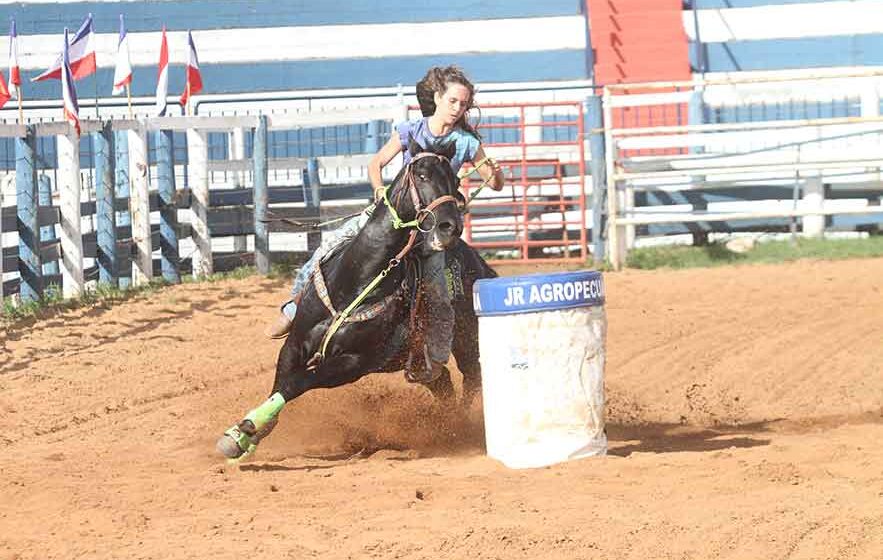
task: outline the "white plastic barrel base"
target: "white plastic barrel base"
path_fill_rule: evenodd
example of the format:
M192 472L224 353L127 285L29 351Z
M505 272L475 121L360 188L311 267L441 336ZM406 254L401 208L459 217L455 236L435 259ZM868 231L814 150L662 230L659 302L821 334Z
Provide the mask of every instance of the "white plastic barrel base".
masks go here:
M546 275L536 275L482 280L476 284L474 295L479 322L479 335L487 454L510 468L536 468L585 457L605 454L607 449L604 412L604 373L606 322L601 275L594 270Z

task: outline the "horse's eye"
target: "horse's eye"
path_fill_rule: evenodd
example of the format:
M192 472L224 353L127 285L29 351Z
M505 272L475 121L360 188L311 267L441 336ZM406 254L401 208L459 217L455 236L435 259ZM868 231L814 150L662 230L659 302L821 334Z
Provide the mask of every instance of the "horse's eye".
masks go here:
M422 181L426 181L428 180L428 176L426 174L422 173L420 173L419 175L418 173L418 178Z

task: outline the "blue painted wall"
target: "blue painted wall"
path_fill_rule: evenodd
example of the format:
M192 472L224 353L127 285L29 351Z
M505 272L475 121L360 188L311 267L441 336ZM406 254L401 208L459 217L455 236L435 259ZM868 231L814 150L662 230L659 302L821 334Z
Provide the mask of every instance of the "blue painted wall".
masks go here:
M706 58L707 70L711 72L722 72L846 66L860 66L883 65L883 33L868 35L836 36L796 39L781 39L742 41L735 41L724 43L704 43ZM691 62L696 68L695 50L691 48Z
M585 79L585 53L581 50L555 50L520 53L500 53L334 60L322 61L300 61L242 64L205 64L201 69L206 93L234 93L305 89L394 86L398 83L412 85L422 77L430 66L437 65L458 64L475 82L509 82ZM112 87L113 68L100 68L97 74L76 82L79 99L95 98L97 90L98 97L109 97ZM134 67L132 90L133 96L153 96L156 88L156 67ZM61 95L61 84L56 79L27 85L26 99L57 100ZM169 68L169 95L179 95L185 84L184 66L176 64ZM39 73L23 71L23 79L28 79Z
M245 28L316 25L410 23L480 19L574 15L580 13L581 2L577 0L448 0L441 2L404 2L396 0L179 0L173 1L40 3L3 5L3 11L16 18L19 34L60 33L65 26L76 30L87 14L92 12L96 32L102 33L117 32L119 25L119 15L124 14L128 31L157 31L165 24L168 30Z

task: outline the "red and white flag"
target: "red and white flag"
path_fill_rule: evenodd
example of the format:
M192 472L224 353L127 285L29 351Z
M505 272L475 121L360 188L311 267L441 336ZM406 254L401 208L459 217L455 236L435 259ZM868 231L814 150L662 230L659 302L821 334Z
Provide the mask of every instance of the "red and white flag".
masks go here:
M78 114L78 105L72 69L70 63L70 56L68 38L68 29L65 27L64 47L62 53L62 59L61 76L63 100L63 110L64 118L72 123L78 136L80 135L80 122Z
M10 92L12 96L17 98L20 94L21 79L20 70L18 59L18 49L16 25L14 19L11 22L9 45L9 80Z
M181 105L186 107L190 97L202 91L203 86L195 44L190 31L188 29L188 49L186 73L186 86L180 98Z
M94 36L92 18L90 13L69 45L69 53L70 67L73 79L79 80L96 72L96 58L93 40ZM31 79L32 82L42 81L48 79L60 79L62 75L62 56L60 55L53 65L37 77Z
M11 97L6 81L1 72L0 74L0 108L2 108Z
M156 90L156 112L157 116L165 116L167 108L168 84L168 67L169 57L165 26L163 26L159 61L158 76L158 80Z
M114 74L113 95L117 95L122 93L126 90L126 86L132 83L132 70L129 52L129 43L125 28L123 15L120 15L120 26L118 46L116 57L116 65Z

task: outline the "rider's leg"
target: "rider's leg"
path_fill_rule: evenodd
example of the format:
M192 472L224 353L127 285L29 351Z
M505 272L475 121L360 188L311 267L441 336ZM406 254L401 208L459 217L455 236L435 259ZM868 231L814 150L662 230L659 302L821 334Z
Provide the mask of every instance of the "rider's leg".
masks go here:
M321 245L316 249L311 257L305 262L296 275L291 290L291 299L281 306L281 315L266 329L266 334L272 338L283 338L288 335L304 288L315 268L328 253L341 243L355 236L370 216L371 206L364 212L344 222L340 228L324 233Z
M445 274L445 252L439 251L431 255L426 261L424 268L423 279L425 314L425 345L422 356L412 356L410 369L405 374L410 381L428 382L439 377L451 354L454 325L454 312Z
M266 329L266 334L271 338L283 338L287 336L290 330L303 289L310 276L318 263L324 255L322 251L323 247L321 245L304 264L299 270L295 277L291 290L291 299L282 305L280 314L276 320Z

